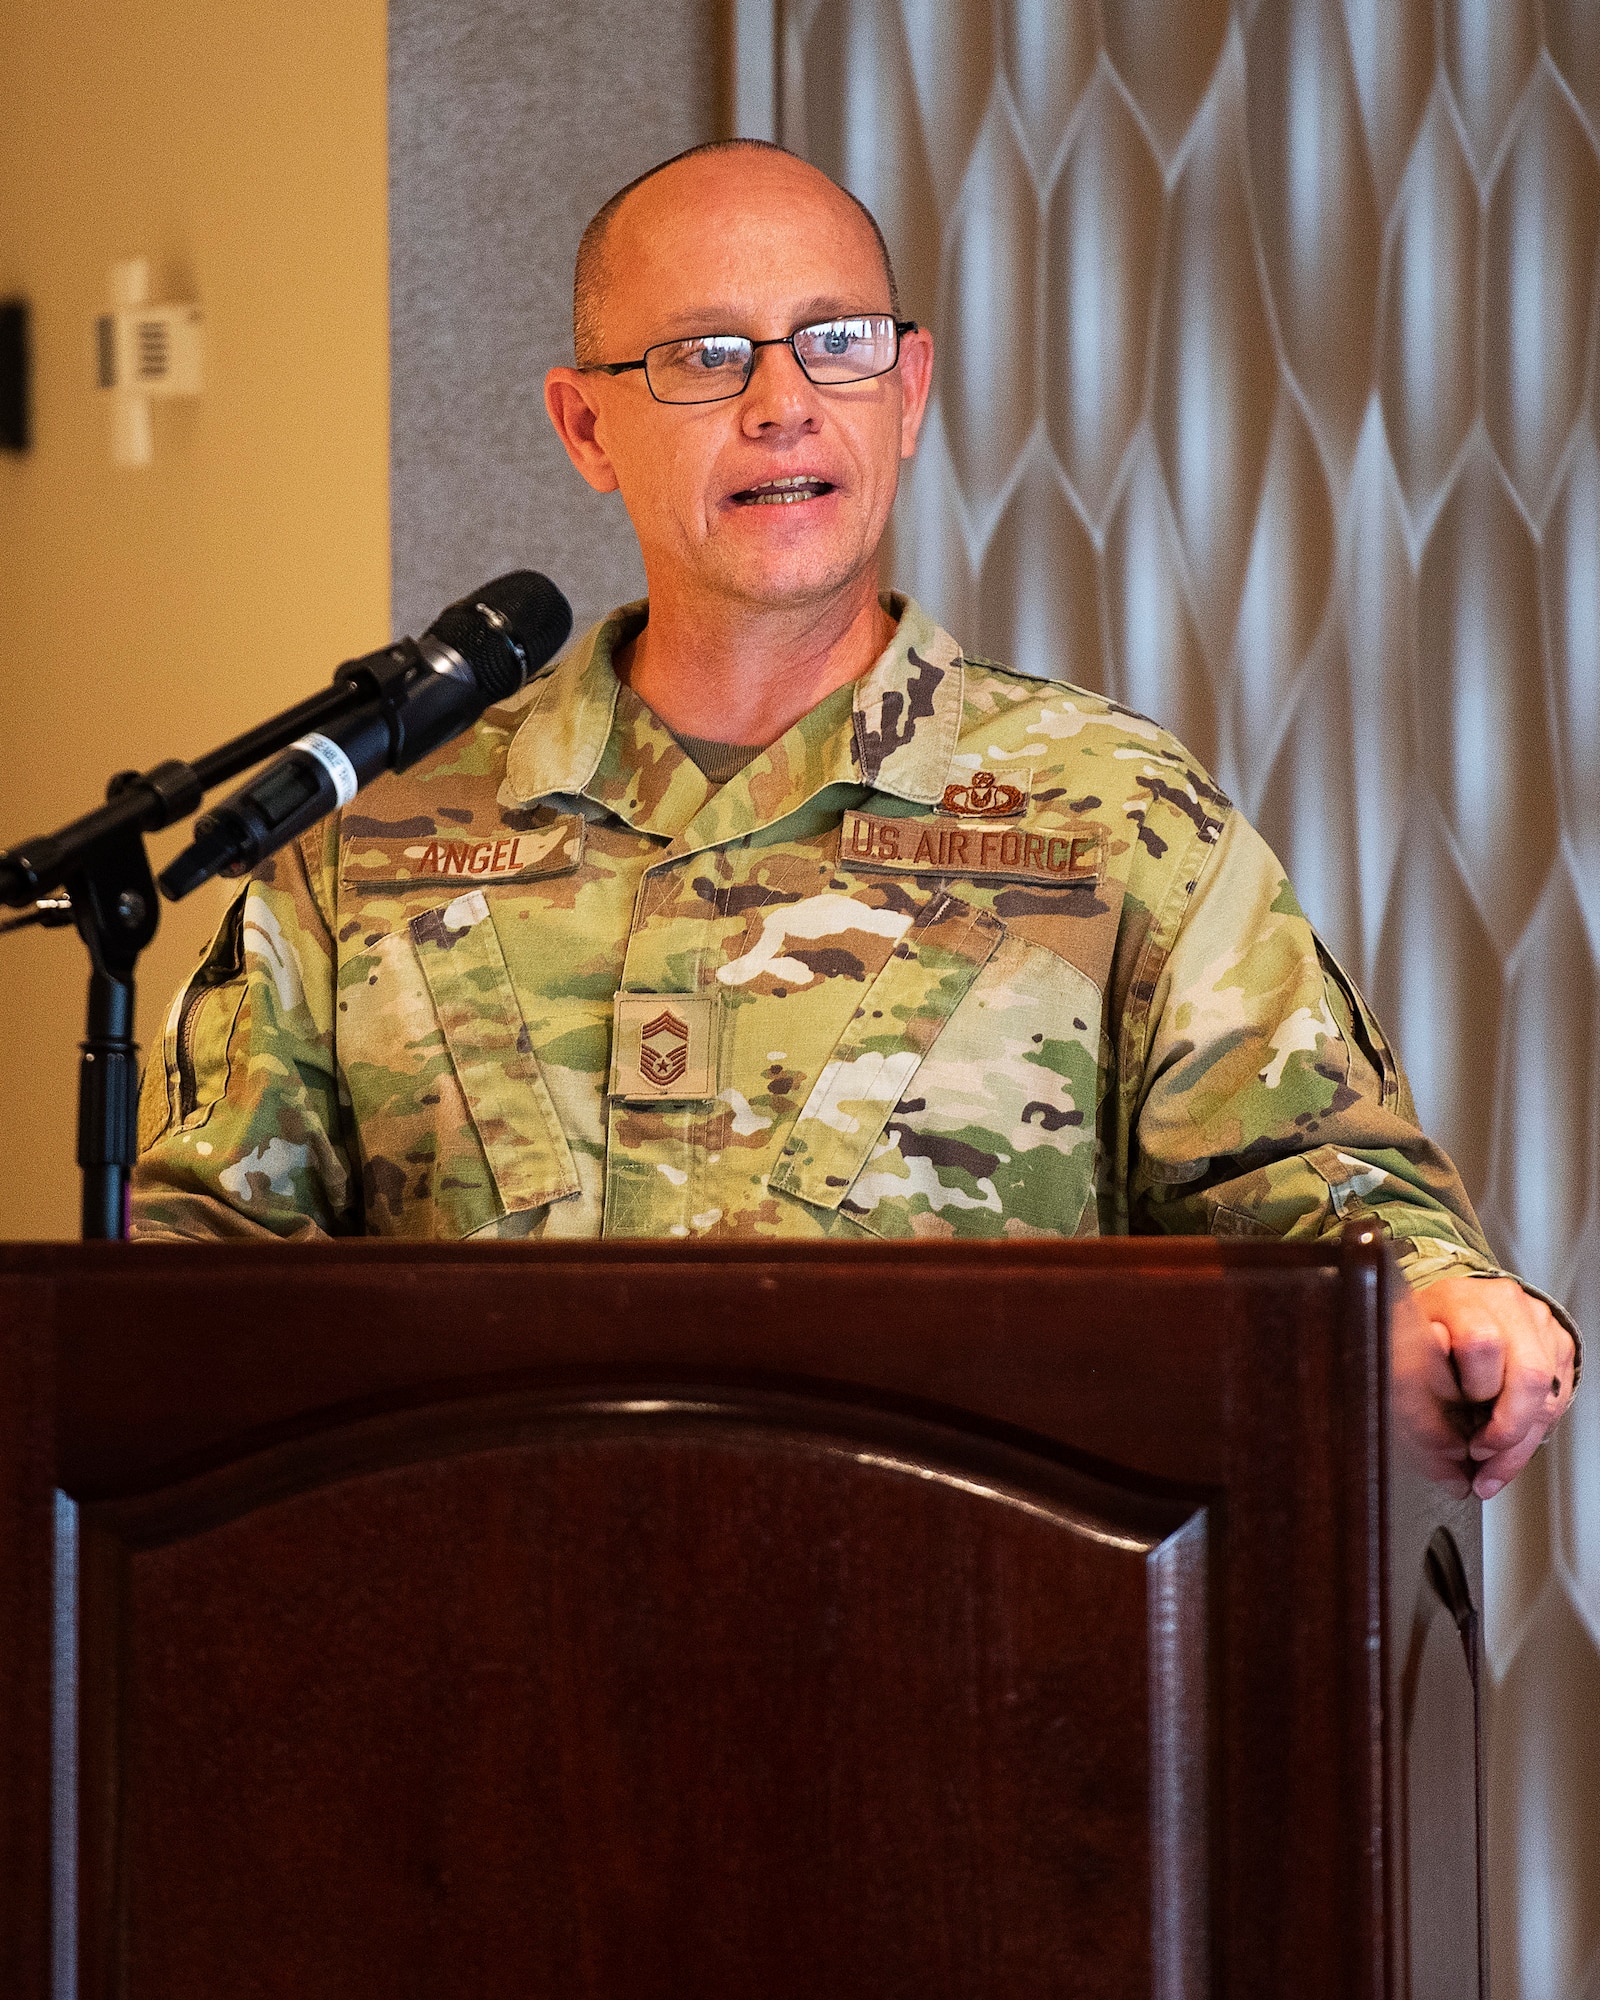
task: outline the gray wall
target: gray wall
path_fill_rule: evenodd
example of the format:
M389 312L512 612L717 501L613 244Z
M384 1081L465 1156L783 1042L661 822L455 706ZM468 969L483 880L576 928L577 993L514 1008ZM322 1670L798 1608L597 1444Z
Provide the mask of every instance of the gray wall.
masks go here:
M619 499L592 494L568 463L542 408L544 370L571 357L569 283L581 227L606 197L649 164L715 134L724 60L716 0L395 0L390 9L390 89L393 599L395 631L417 631L452 597L506 568L528 565L549 572L569 595L579 630L612 604L643 593L643 570Z

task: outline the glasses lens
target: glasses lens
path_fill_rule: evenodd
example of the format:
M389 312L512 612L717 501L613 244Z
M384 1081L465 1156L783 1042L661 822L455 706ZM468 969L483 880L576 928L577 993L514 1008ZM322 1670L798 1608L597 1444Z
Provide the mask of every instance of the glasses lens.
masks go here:
M737 336L706 336L665 343L647 350L646 373L649 387L660 401L672 403L692 403L716 400L740 394L748 377L752 358L751 341Z
M897 338L894 320L887 314L829 321L804 328L794 335L794 349L808 376L819 385L862 380L888 372L897 359Z

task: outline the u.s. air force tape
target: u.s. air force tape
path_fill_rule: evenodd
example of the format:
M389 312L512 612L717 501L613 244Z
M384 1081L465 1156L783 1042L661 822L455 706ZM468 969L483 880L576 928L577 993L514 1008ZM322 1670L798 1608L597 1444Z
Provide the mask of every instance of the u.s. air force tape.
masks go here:
M339 808L347 805L359 791L359 778L352 763L338 744L322 734L313 732L298 739L289 747L305 752L318 762L334 785Z
M1008 880L1081 889L1098 885L1103 859L1103 836L1098 826L1071 823L1039 827L1027 822L998 824L936 816L884 817L857 811L843 813L838 851L844 867Z

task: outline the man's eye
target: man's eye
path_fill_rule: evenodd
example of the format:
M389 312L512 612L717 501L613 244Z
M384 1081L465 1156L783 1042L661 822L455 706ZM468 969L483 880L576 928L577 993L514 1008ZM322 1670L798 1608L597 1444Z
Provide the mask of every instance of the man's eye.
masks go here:
M852 343L852 335L848 329L841 327L830 327L825 330L823 337L823 345L826 352L836 356L847 352Z
M730 344L714 343L705 343L700 345L694 357L702 368L709 370L723 369L735 364L741 359L738 348Z

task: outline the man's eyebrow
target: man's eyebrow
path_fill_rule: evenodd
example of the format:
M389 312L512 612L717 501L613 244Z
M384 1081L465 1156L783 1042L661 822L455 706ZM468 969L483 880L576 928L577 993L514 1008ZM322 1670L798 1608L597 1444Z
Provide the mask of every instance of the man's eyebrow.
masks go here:
M745 333L744 321L748 308L714 303L672 317L663 322L656 333L652 344L693 335ZM848 301L839 295L825 295L799 303L790 314L790 331L824 320L888 315L888 305L874 306Z

